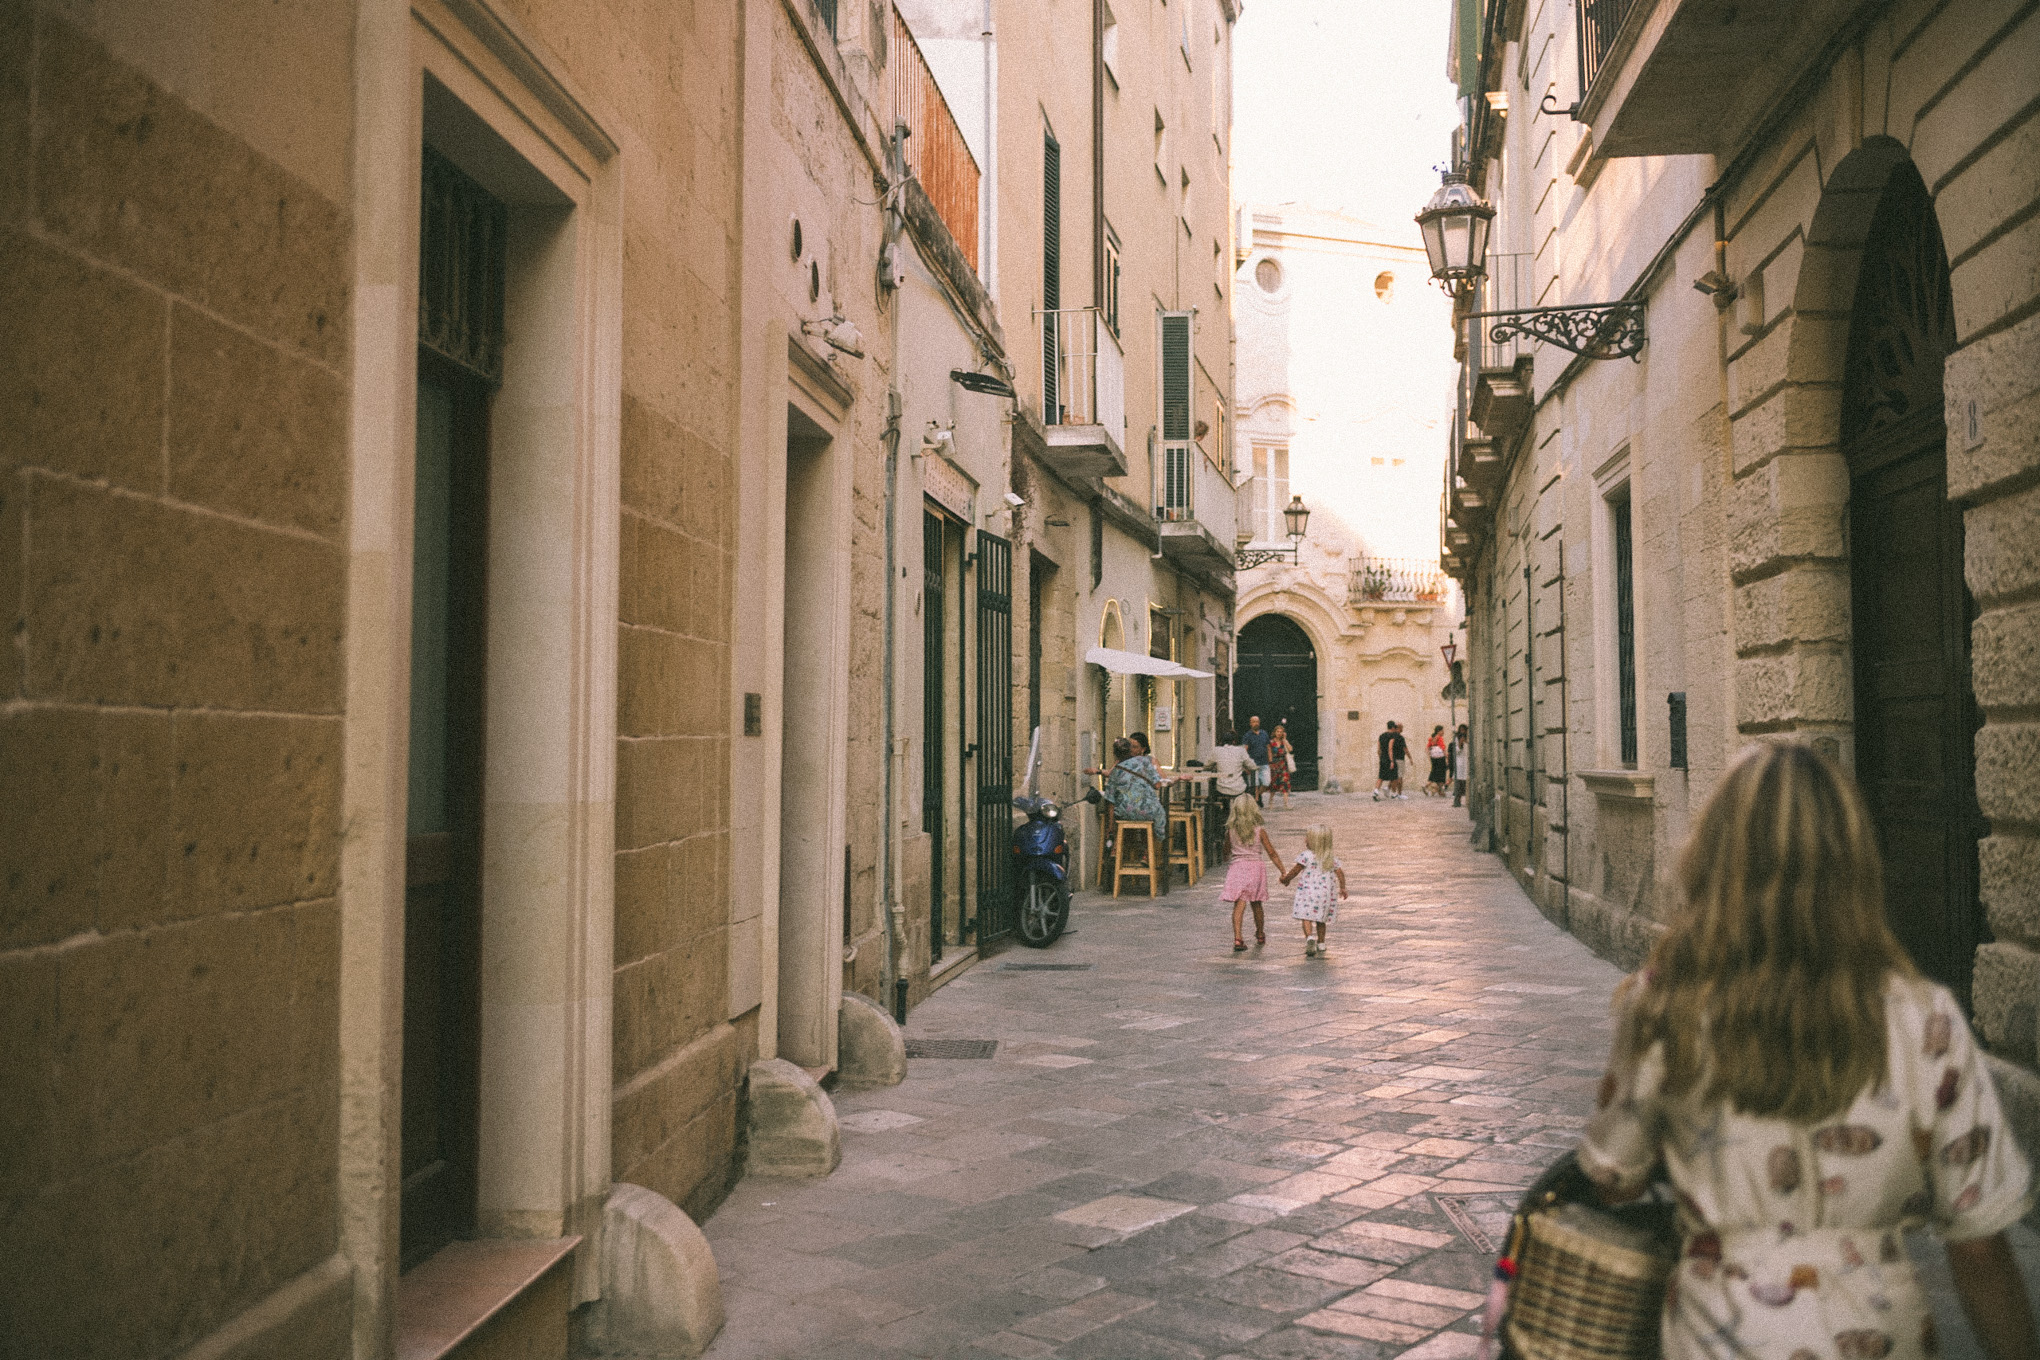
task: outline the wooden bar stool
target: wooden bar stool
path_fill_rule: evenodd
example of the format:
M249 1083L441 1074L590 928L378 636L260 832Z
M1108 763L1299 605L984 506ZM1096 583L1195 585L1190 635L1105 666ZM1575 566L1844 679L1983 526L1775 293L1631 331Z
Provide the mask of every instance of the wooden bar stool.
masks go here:
M1204 870L1204 855L1202 839L1202 817L1199 809L1193 808L1173 808L1169 810L1168 860L1171 868L1179 864L1183 866L1188 884L1193 887L1200 879ZM1182 845L1178 850L1177 831L1182 830Z
M1140 821L1119 823L1115 836L1112 884L1114 898L1120 896L1121 882L1128 877L1140 877L1146 880L1149 898L1156 896L1157 874L1166 870L1157 864L1157 848L1153 843L1154 830L1151 823ZM1138 837L1138 844L1144 849L1144 864L1128 864L1129 837Z
M1101 836L1096 887L1102 891L1112 880L1111 866L1116 862L1114 843L1117 820L1109 805L1105 805L1100 821Z

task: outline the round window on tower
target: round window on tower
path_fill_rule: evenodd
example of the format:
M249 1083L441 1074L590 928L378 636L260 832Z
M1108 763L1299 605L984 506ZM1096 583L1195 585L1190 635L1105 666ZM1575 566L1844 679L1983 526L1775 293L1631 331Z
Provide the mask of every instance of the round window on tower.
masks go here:
M1374 281L1374 290L1377 297L1384 303L1392 301L1395 284L1395 277L1392 272L1384 271L1377 275Z
M1272 294L1279 290L1282 284L1283 272L1279 263L1272 258L1265 257L1257 263L1255 271L1256 282L1263 291Z

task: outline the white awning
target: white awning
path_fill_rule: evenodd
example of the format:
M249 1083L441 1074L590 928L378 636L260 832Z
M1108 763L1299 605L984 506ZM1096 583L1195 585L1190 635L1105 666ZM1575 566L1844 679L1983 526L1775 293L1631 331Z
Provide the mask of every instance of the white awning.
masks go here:
M1211 672L1192 669L1170 660L1102 647L1093 647L1085 655L1085 660L1115 674L1142 674L1165 678L1187 678L1196 679L1211 678Z

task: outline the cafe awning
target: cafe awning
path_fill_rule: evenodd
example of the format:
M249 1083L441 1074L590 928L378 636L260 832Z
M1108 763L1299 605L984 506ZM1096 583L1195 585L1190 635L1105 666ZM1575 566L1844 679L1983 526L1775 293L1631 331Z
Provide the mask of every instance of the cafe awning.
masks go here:
M1190 679L1212 678L1212 672L1193 669L1170 660L1100 646L1091 648L1085 655L1085 660L1115 674L1139 674L1165 678Z

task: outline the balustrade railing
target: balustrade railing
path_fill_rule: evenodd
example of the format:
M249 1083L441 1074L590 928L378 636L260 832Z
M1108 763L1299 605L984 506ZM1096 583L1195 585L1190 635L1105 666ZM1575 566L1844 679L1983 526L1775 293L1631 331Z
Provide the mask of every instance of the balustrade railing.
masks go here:
M903 146L906 169L917 178L960 250L976 269L978 260L980 169L907 23L896 8L891 10L890 50L886 83L888 127L904 122L910 133Z
M1448 589L1447 578L1435 560L1367 556L1356 561L1349 585L1348 605L1355 607L1372 604L1439 604L1445 601Z

